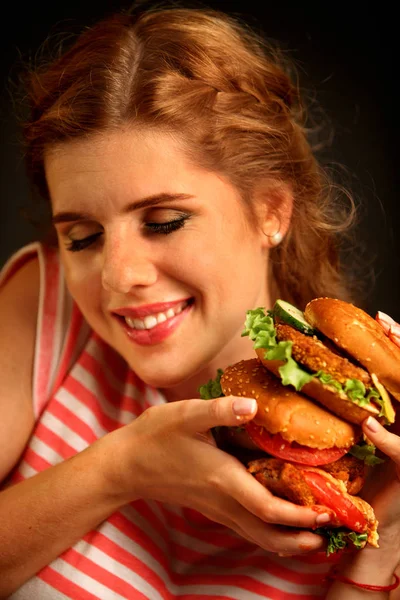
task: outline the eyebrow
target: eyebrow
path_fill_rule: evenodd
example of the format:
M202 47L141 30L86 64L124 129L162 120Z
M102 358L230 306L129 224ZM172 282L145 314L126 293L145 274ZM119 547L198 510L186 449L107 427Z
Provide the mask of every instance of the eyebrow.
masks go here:
M121 214L127 214L135 210L137 210L155 206L177 200L179 201L192 199L194 196L189 194L179 193L164 193L160 194L157 194L150 196L129 204L122 209ZM93 220L93 215L83 212L70 212L66 211L64 212L59 212L52 216L52 221L53 225L60 223L88 220Z

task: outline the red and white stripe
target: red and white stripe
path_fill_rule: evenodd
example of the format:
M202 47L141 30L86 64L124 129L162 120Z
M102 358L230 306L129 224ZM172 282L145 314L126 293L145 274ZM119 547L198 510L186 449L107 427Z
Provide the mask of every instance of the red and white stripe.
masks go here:
M112 515L95 530L87 533L74 547L66 551L11 596L12 600L65 600L121 599L180 600L232 599L239 600L316 600L325 596L324 577L336 558L328 560L324 555L298 559L280 558L252 545L232 531L187 508L138 499ZM32 437L11 479L11 483L16 483L66 459L83 450L101 436L132 421L149 406L166 402L161 394L140 381L119 355L91 331L67 291L56 251L47 249L38 244L31 244L14 255L3 271L0 282L10 276L34 255L38 255L41 273L40 310L38 317L34 372L33 392L37 421Z

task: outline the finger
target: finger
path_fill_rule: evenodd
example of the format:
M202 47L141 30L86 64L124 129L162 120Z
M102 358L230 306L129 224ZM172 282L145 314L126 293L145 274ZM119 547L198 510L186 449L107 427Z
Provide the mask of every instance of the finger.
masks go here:
M291 529L265 523L255 516L245 512L239 522L234 524L232 528L245 538L268 551L284 555L297 555L306 554L324 549L327 543L324 538L311 532L297 529Z
M276 553L280 556L294 556L305 555L326 549L326 542L321 536L308 532L299 531L294 529L290 532L284 532L277 526L268 525L258 522L255 532L252 526L250 529L251 533L246 529L236 524L231 525L231 529L235 531L242 537L251 543L264 549L267 551Z
M314 528L329 523L333 516L328 508L319 506L313 507L307 507L299 506L280 498L275 497L250 474L241 463L237 462L229 470L229 478L225 469L211 470L208 476L210 484L227 495L235 499L241 506L264 522L290 526L300 528Z
M308 507L300 506L288 501L274 496L258 482L254 479L254 495L247 495L244 505L247 509L264 521L277 524L300 528L314 528L325 525L334 519L332 511L325 507L321 506ZM257 489L257 497L255 495Z
M250 513L242 506L232 498L226 497L223 502L223 512L217 515L213 514L210 518L219 522L236 532L248 541L269 551L281 554L294 555L305 554L323 549L326 544L324 538L310 532L287 528L269 524L264 522L256 516ZM204 513L209 512L205 509Z
M238 426L252 419L255 415L257 411L257 401L249 398L230 396L208 400L198 400L182 401L179 417L183 422L184 428L190 433L204 432L216 426Z
M363 430L371 442L398 465L400 465L400 437L390 432L381 425L377 420L372 417L368 417L363 423Z
M400 347L400 326L399 324L395 324L395 325L390 327L389 334L389 339L395 343L396 345Z
M393 325L397 325L394 319L385 313L381 312L383 311L378 311L375 317L375 319L382 327L384 331L388 336L389 334L390 329Z

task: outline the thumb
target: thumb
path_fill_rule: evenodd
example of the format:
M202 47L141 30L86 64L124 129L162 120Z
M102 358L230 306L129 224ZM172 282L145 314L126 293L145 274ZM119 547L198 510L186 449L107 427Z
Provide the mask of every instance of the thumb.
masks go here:
M232 396L227 396L209 400L190 401L185 417L187 429L193 432L204 432L216 426L238 426L250 420L255 416L258 407L255 399Z
M400 437L390 432L381 425L377 420L372 417L368 417L363 423L363 431L371 442L399 466L400 466Z

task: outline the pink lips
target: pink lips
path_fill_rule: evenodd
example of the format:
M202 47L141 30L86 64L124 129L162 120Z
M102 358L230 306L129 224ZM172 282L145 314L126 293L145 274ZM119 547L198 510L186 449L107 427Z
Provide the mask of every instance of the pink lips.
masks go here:
M179 326L191 310L193 304L188 304L180 313L148 330L141 330L132 328L127 325L125 319L116 317L123 328L128 338L139 345L148 346L158 344L168 338ZM162 303L145 306L135 309L131 309L127 308L114 311L119 317L142 318L151 314L155 314L166 311L170 308L182 303L182 301L176 302Z

